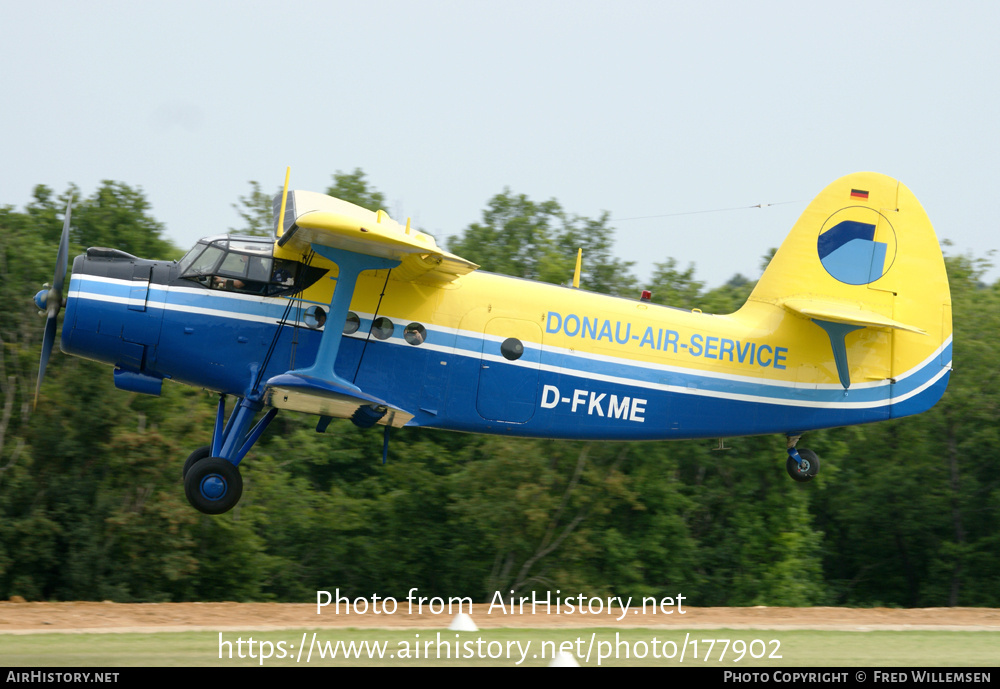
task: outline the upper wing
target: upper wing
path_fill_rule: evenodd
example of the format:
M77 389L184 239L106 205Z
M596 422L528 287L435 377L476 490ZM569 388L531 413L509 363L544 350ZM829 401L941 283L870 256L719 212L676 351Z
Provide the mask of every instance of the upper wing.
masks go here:
M348 202L318 193L305 191L289 191L285 217L280 227L276 226L279 247L306 252L313 243L356 253L382 257L400 261L400 265L392 270L391 278L407 281L417 280L444 283L477 269L478 265L441 249L431 236L412 229L409 225L403 226L391 219L385 211L373 212Z

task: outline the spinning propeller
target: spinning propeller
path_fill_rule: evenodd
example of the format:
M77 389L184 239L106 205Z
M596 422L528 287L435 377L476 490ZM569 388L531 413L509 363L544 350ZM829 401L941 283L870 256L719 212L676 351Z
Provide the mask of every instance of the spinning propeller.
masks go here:
M51 288L46 285L34 296L34 301L38 308L46 312L47 316L35 393L35 403L36 405L40 388L55 339L57 326L57 315L63 304L63 289L67 270L68 256L69 231L71 214L71 201L69 201L66 208L64 224L57 254L55 272Z

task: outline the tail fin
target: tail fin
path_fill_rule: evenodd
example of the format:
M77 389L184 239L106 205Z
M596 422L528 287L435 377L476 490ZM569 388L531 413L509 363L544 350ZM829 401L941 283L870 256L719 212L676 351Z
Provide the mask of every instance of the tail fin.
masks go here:
M930 221L911 191L897 180L875 173L859 173L846 176L831 184L811 202L769 264L745 306L750 311L766 303L781 308L785 314L798 319L803 335L821 341L828 338L829 345L814 347L813 382L821 383L834 372L845 389L852 384L889 380L894 384L905 377L924 380L925 386L903 399L902 389L893 391L893 417L916 413L933 405L943 392L951 362L951 299L942 253ZM933 385L937 394L920 394ZM903 403L917 397L910 407Z

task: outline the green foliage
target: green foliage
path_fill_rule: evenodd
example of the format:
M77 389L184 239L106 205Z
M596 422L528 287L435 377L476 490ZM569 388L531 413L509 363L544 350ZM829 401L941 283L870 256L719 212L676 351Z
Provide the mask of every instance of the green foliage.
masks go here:
M385 195L373 188L366 179L364 173L360 168L356 168L353 172L349 173L338 171L333 175L334 183L326 189L326 194L355 204L371 211L375 211L386 208Z
M655 264L653 274L649 284L653 302L688 310L701 307L703 295L704 284L694 278L695 269L692 263L685 271L678 270L676 258L670 257L666 261Z
M228 228L231 233L240 235L259 236L272 236L274 232L274 225L273 196L270 196L263 191L259 182L250 180L251 191L248 195L239 197L239 203L231 205L244 221L244 226L240 228ZM277 189L276 194L280 197L281 189Z
M671 257L663 262L655 264L653 275L649 283L653 302L688 310L697 308L706 313L716 313L723 314L735 312L745 303L755 284L738 273L722 286L704 292L704 284L694 278L695 268L692 264L685 270L680 270L675 259Z
M506 189L489 200L481 222L470 225L461 235L449 238L448 245L449 250L480 265L484 270L556 284L572 284L578 248L583 248L581 287L593 291L614 294L626 294L635 291L636 280L631 273L631 263L621 261L611 255L613 231L609 224L609 213L603 213L597 220L567 214L555 199L539 203Z
M143 258L169 259L177 257L179 252L169 241L162 237L164 226L149 215L150 207L141 190L132 188L120 182L104 181L93 196L74 206L72 214L73 242L84 247L95 246L114 247Z

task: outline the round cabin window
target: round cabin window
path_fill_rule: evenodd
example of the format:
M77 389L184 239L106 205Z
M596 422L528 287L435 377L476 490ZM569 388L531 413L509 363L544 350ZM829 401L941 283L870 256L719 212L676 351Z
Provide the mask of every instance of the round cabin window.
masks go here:
M355 333L360 328L360 318L355 312L348 312L343 330L343 334L348 335Z
M394 325L391 320L385 317L378 317L373 323L371 330L372 335L379 340L385 340L391 337L394 331Z
M501 345L500 349L503 356L507 359L512 361L520 358L524 352L524 347L522 342L516 338L507 338Z
M414 322L407 325L404 331L404 339L411 345L417 346L426 341L426 329L422 324Z
M306 326L312 329L317 329L322 328L326 320L326 311L321 307L314 305L305 310L303 317L303 321Z

